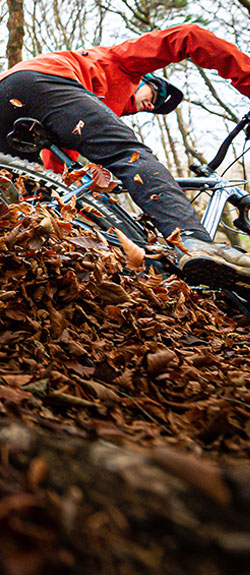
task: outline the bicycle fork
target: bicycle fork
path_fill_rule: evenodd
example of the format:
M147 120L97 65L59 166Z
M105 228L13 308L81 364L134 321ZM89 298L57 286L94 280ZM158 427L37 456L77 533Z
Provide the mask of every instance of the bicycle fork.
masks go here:
M240 230L246 233L250 234L250 223L248 215L250 208L250 195L243 190L231 185L225 180L220 179L220 181L215 186L202 218L201 222L213 240L217 231L225 205L228 201L238 209L239 213L239 217L234 220L234 225Z

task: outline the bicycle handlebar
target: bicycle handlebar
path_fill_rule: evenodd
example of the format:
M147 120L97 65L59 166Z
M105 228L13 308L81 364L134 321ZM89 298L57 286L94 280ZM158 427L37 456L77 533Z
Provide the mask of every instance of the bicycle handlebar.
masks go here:
M246 125L250 126L250 110L240 121L235 127L229 134L225 140L224 140L215 156L207 165L211 172L216 170L220 165L225 157L231 143L238 133L243 130ZM247 129L246 139L250 139L250 131Z

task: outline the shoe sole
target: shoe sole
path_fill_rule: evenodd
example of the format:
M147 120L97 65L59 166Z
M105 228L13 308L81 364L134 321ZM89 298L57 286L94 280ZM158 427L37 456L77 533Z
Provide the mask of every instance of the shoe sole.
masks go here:
M234 290L241 291L250 295L250 276L243 275L241 266L234 266L231 264L225 264L223 260L221 261L204 256L197 256L195 257L184 256L179 260L179 265L184 277L185 281L190 284L197 286L203 285L215 289L221 288Z

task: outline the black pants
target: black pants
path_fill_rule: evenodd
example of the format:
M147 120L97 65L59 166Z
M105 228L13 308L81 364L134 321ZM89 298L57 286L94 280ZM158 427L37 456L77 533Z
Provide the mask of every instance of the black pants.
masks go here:
M99 99L75 81L30 71L15 72L0 82L0 151L17 156L16 152L7 145L6 136L11 131L14 120L23 116L37 118L58 137L58 144L67 148L77 150L90 161L100 164L107 168L124 183L134 200L151 219L166 238L177 226L184 230L193 230L195 236L201 239L210 239L193 208L180 188L164 165L159 162L150 149L137 140L132 130ZM81 135L74 135L72 131L80 119L84 121L84 127ZM128 162L134 152L139 152L139 161L132 163ZM17 99L22 103L22 107L15 107L10 103L10 99ZM20 156L35 159L32 155L17 154ZM144 183L135 180L138 173ZM153 199L157 193L157 199Z

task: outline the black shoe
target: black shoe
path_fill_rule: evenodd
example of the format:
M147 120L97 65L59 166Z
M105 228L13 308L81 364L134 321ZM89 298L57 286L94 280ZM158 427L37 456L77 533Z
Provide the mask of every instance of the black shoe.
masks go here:
M222 288L229 289L249 290L250 297L250 254L242 252L225 244L204 241L191 237L182 239L184 245L188 250L190 254L183 254L178 250L179 267L183 274L185 280L190 284L196 286L201 285L210 287L214 289Z

